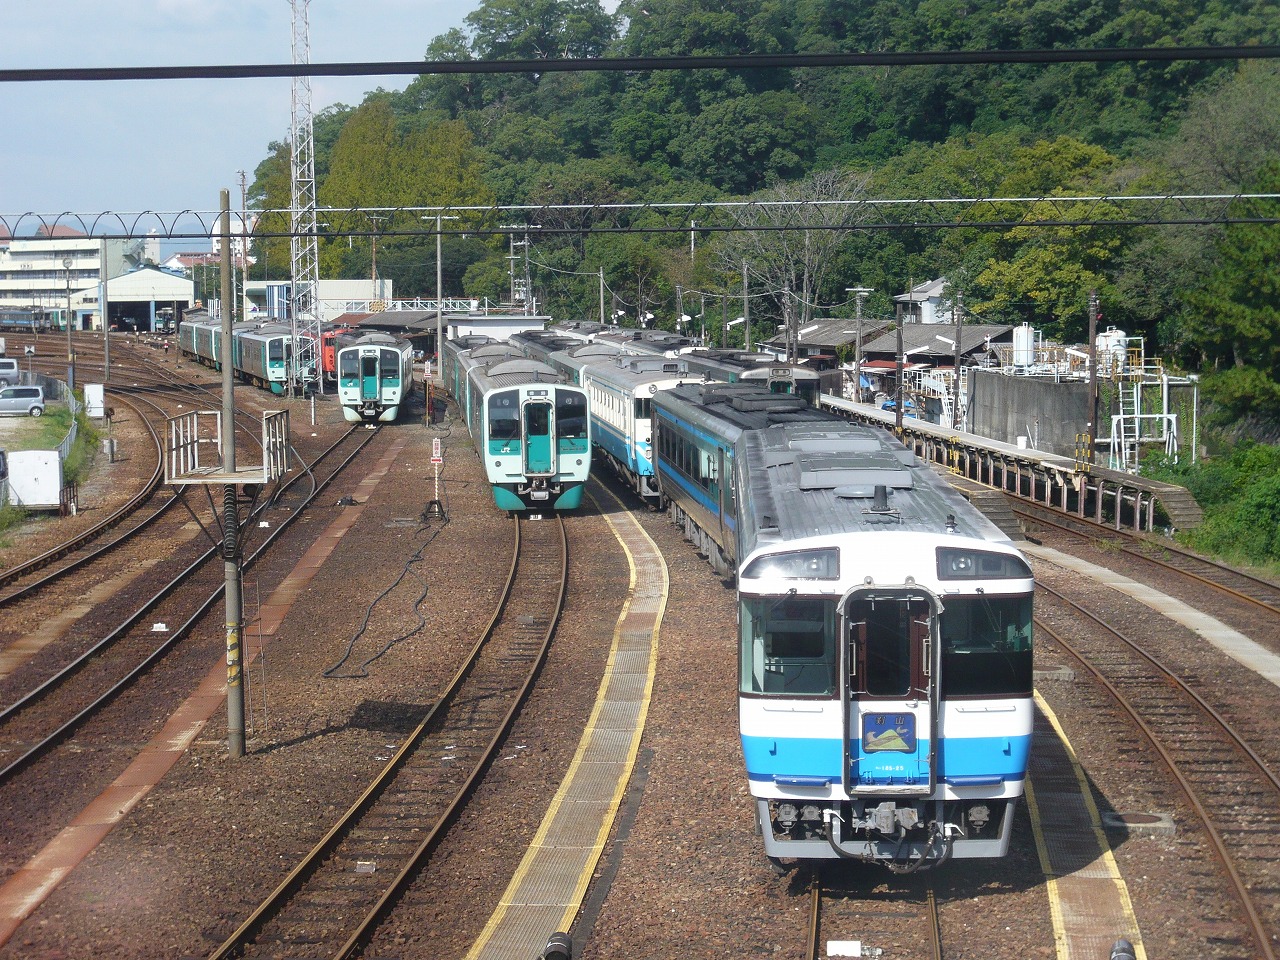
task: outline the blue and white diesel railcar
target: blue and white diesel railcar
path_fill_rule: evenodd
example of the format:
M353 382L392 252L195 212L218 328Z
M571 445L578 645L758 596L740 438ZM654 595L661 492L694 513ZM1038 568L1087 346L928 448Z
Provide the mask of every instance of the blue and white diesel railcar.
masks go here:
M462 394L454 394L484 468L497 506L511 513L533 514L577 509L581 504L591 465L591 442L585 390L565 382L563 376L544 363L525 357L509 345L490 341L460 350L449 340L444 351L444 376L462 380Z
M339 399L346 422L385 423L396 421L403 404L407 402L413 391L413 347L409 341L384 333L374 332L357 336L341 335L335 340Z
M798 397L780 397L747 385L702 384L661 391L654 399L659 482L674 514L720 570L736 575L739 604L739 722L744 761L766 854L774 861L842 858L882 863L900 873L937 865L950 858L1001 858L1008 850L1017 799L1023 795L1032 733L1032 573L1024 557L993 524L889 434L816 411Z
M578 367L579 382L587 392L594 448L643 500L656 506L660 501L653 460L652 402L658 392L695 380L680 361L656 356L629 356L601 357L597 355ZM599 347L591 345L580 348L588 354L598 353ZM565 363L571 367L570 357Z
M771 354L724 347L707 347L688 337L667 331L609 327L594 323L574 323L554 326L549 332L555 335L611 344L630 354L654 354L683 360L691 373L699 374L705 379L731 383L760 381L770 392L803 396L812 406L817 406L821 388L821 372L807 365L779 359Z

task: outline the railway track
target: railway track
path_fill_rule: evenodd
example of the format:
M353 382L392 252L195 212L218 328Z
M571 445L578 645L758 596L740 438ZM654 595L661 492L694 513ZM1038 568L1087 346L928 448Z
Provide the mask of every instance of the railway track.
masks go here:
M822 960L829 957L889 957L895 960L942 960L943 949L938 908L932 883L927 877L905 882L896 879L885 884L885 875L878 872L872 880L861 871L855 872L836 864L814 868L810 881L806 960Z
M1252 609L1280 618L1280 585L1244 570L1199 555L1181 547L1171 540L1159 540L1149 536L1116 529L1068 514L1015 501L1014 514L1034 524L1085 542L1104 544L1104 548L1150 565L1163 572L1188 579L1248 604Z
M1200 908L1224 926L1222 940L1233 942L1245 955L1274 960L1280 932L1280 892L1275 883L1275 864L1280 858L1280 778L1254 745L1258 734L1245 734L1225 713L1227 697L1217 697L1223 708L1215 707L1197 687L1208 687L1213 678L1190 677L1128 629L1120 629L1049 586L1040 583L1037 590L1055 598L1055 624L1048 623L1043 611L1035 623L1106 689L1127 720L1108 723L1107 739L1117 756L1129 758L1135 778L1156 776L1140 739L1149 743L1199 822L1199 835L1212 854L1240 913L1237 918L1226 910L1219 885L1188 869L1188 883L1205 889L1188 891ZM1261 680L1257 691L1235 691L1242 697L1267 695Z
M39 666L45 678L0 710L0 742L9 746L1 751L0 786L5 785L62 744L177 647L223 594L224 574L221 556L222 543L218 541L176 576L146 598L86 649L74 650L55 663L53 649ZM349 430L310 468L298 472L277 494L276 498L259 506L256 515L274 505L288 504L289 515L273 523L271 533L244 559L243 568L251 567L377 434L373 432ZM312 469L330 456L340 459L324 479L315 477ZM164 624L163 637L157 640L156 624Z
M349 957L357 954L394 908L466 804L514 720L543 663L562 610L567 584L568 557L564 521L542 522L517 520L516 546L507 582L497 610L466 659L434 703L421 706L422 718L371 784L294 869L209 957Z
M0 607L45 587L49 581L65 576L106 555L150 526L174 504L174 498L165 496L160 490L164 475L163 423L183 403L190 405L192 396L207 396L210 403L220 403L220 397L214 390L155 366L140 361L128 386L115 386L112 392L112 402L126 404L144 426L151 443L145 450L154 457L150 476L136 494L110 513L107 517L38 555L0 572L0 591L14 587L0 598ZM241 439L252 446L261 446L258 425L247 411L241 411ZM119 535L106 544L97 544L103 535L119 528ZM67 558L71 559L42 577L33 576ZM143 451L134 451L133 456L141 456Z

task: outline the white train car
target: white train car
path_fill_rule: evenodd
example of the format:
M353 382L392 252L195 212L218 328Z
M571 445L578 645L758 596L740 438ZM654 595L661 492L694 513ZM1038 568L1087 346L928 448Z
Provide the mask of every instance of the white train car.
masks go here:
M1017 800L1024 794L1032 732L1032 573L1026 560L1002 532L889 434L813 409L799 397L777 396L751 385L704 384L663 390L654 397L658 478L675 518L719 570L736 578L739 598L739 722L745 769L766 854L775 862L838 858L880 863L900 873L934 866L951 859L1002 857L1008 852Z
M338 382L337 392L346 422L386 423L395 421L413 391L412 343L385 333L375 332L358 336L342 335L335 340L335 360Z

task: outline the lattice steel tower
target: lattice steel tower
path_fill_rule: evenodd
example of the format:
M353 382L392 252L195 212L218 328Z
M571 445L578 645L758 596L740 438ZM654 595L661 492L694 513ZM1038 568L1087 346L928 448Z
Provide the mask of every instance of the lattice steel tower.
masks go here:
M291 123L291 270L290 323L295 345L295 359L290 376L290 387L297 393L305 380L313 376L322 384L319 366L320 325L322 320L317 296L319 275L318 261L314 137L310 78L297 75L292 82ZM308 0L290 0L292 13L292 61L294 65L310 64Z

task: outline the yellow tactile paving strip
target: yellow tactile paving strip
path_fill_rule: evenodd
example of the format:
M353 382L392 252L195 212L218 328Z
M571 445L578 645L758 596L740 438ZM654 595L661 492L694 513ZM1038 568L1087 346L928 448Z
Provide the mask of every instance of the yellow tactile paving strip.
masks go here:
M569 768L531 844L488 924L467 954L467 960L530 960L555 932L569 930L584 897L630 779L647 716L655 670L659 630L669 588L666 566L655 544L626 510L602 513L627 555L631 570L630 592L615 629L613 645L594 709Z
M158 734L119 777L31 860L12 874L0 888L0 945L6 944L21 924L161 779L181 757L226 699L226 665L220 659L194 692L179 707ZM361 513L360 505L346 509L335 519L263 606L252 641L246 641L246 657L251 663L280 626L291 605ZM358 487L354 498L361 505L384 477L408 440L396 440Z
M1037 694L1037 709L1027 796L1035 839L1049 895L1057 960L1093 960L1108 957L1117 939L1126 939L1134 946L1136 960L1147 960L1127 888L1111 851L1087 779L1068 740L1049 705Z

